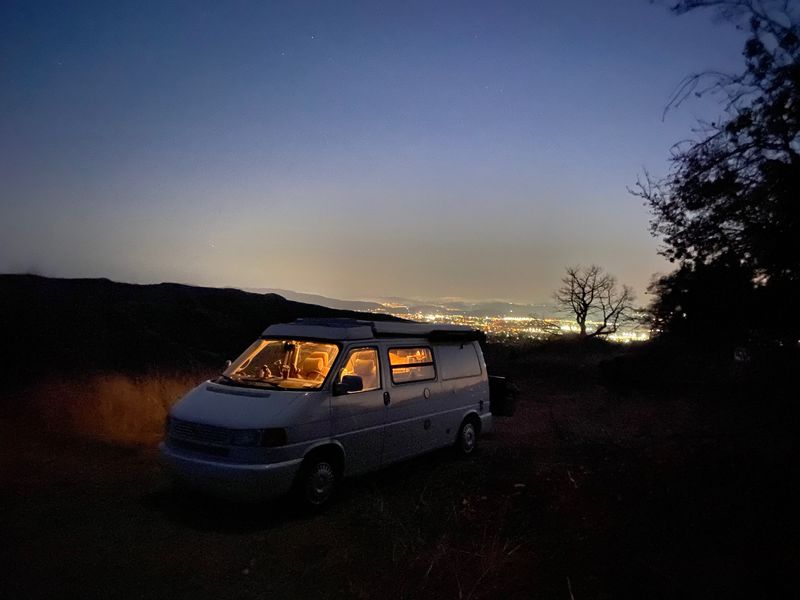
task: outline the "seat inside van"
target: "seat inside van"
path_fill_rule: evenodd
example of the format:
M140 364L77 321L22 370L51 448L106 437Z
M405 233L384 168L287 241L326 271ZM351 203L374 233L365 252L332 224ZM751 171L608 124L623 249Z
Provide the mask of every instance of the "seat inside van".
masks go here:
M356 350L350 355L340 375L356 375L362 378L363 391L380 388L380 380L378 368L378 356L376 350L372 349Z
M363 386L365 390L377 388L378 384L377 366L375 363L374 356L368 353L361 353L367 356L365 358L357 358L354 362L354 374L362 378Z
M323 351L316 351L309 354L308 358L321 358L323 362L323 366L327 372L329 360L329 357L327 353Z
M326 377L330 368L330 358L327 352L321 351L312 351L300 364L298 374L301 378L313 381L323 379Z

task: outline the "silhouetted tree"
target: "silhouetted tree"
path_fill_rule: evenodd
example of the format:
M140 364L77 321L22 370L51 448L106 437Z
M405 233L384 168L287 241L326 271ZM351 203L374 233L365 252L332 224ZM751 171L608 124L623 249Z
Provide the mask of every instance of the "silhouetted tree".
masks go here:
M632 289L626 285L619 287L614 276L604 272L602 268L595 265L584 267L578 266L566 268L566 276L562 278L562 286L554 293L554 299L561 308L575 315L581 338L610 335L616 332L620 323L630 318L634 296ZM586 324L590 321L599 323L595 330L588 333Z
M714 263L680 267L669 274L656 278L647 290L659 299L650 308L651 327L656 332L673 334L698 341L712 336L718 340L733 334L737 328L730 325L734 323L748 325L753 311L750 276L748 270L731 265ZM730 298L738 298L738 302L731 302Z
M677 272L660 280L652 289L658 296L654 310L659 319L673 318L684 311L670 312L671 299L707 286L702 278L711 273L719 284L725 273L738 282L744 274L749 285L734 296L718 296L718 303L732 303L758 311L772 303L772 319L776 310L795 312L791 308L800 296L800 65L800 6L777 0L682 0L671 9L679 15L703 7L716 9L722 18L750 32L744 47L745 68L741 74L703 73L686 77L666 108L678 106L691 95L715 94L722 99L725 118L698 126L696 140L674 146L671 171L660 181L645 174L632 192L646 200L654 216L650 230L666 242L662 254L680 266ZM799 329L795 320L783 323L785 332L796 340ZM728 323L728 328L746 324L762 329L766 324L747 319Z

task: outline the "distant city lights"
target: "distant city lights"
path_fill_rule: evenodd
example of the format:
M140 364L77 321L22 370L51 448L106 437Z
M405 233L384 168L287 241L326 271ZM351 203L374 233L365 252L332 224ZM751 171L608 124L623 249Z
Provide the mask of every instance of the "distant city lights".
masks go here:
M466 325L482 330L490 341L520 341L542 339L571 334L576 334L580 331L577 323L570 319L511 316L502 315L492 316L477 316L452 312L440 313L414 313L389 311L383 311L398 317L422 322ZM650 337L650 333L643 325L630 325L602 338L618 343L646 342ZM587 328L590 332L601 323L587 321ZM395 308L406 308L398 306Z

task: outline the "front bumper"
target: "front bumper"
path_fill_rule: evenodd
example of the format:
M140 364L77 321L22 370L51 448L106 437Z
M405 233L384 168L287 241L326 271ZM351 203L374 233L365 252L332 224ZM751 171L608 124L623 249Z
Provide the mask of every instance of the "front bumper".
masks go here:
M160 463L180 481L192 489L224 498L248 501L272 498L286 494L291 488L303 459L296 459L284 462L268 464L245 464L225 462L196 457L171 448L162 441L159 445Z

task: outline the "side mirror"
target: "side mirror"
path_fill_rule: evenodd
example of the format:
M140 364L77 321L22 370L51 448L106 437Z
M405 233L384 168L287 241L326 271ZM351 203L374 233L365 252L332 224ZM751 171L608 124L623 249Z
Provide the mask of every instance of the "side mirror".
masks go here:
M356 375L346 375L342 377L341 381L334 383L333 390L333 395L343 395L352 392L357 392L363 390L363 381L361 377Z
M228 360L225 361L223 370L226 370L231 366L232 362L229 358Z

